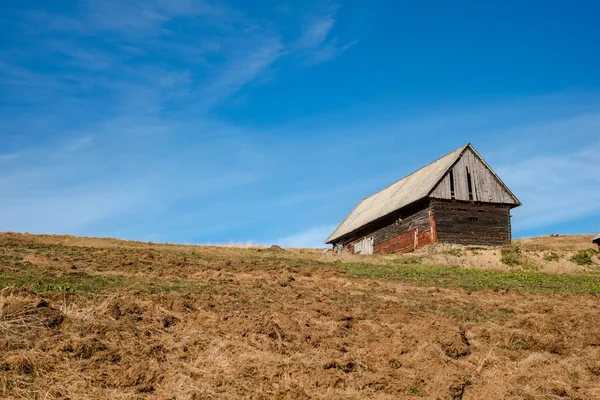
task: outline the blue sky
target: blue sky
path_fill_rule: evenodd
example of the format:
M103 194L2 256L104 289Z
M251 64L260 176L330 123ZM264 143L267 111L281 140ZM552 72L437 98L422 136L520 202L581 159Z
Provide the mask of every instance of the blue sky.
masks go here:
M318 246L360 199L470 141L525 205L513 211L513 233L517 237L556 233L585 233L600 230L600 29L598 1L381 1L365 2L295 1L230 2L181 0L107 1L5 1L0 17L0 230L39 233L59 233L181 243L277 243L287 246Z

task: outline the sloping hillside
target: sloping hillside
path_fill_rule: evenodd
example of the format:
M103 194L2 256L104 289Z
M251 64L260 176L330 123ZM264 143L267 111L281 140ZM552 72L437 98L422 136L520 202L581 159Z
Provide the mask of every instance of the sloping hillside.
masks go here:
M584 235L560 235L555 237L549 236L544 236L520 239L515 240L515 243L525 249L532 250L572 251L584 250L592 247L596 247L591 241L593 235L589 234Z
M501 249L434 248L407 256L341 257L312 250L251 249L164 245L59 236L0 234L0 398L26 399L197 399L206 398L357 399L436 398L445 399L544 398L600 399L600 279L598 254L589 254L593 264L581 266L566 273L543 273L524 263L498 268L465 268L460 265L492 251L502 258ZM564 252L565 258L579 249L532 249L520 243L520 257L529 252ZM453 264L436 265L431 262L436 256L453 257Z

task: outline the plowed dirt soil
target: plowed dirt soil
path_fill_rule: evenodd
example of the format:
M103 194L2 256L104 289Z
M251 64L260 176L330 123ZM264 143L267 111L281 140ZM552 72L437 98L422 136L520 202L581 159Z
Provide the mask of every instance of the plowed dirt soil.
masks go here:
M0 235L0 399L376 399L600 399L600 259L591 251L591 263L558 274L530 268L529 264L477 269L473 256L502 258L500 249L439 249L415 255L375 257L339 256L315 250L249 249L156 244L58 236L41 236L6 233ZM570 254L588 248L578 236L570 248L561 241L562 260L569 260ZM447 259L445 265L429 265L442 252ZM534 248L543 260L552 247ZM460 265L469 258L469 269Z

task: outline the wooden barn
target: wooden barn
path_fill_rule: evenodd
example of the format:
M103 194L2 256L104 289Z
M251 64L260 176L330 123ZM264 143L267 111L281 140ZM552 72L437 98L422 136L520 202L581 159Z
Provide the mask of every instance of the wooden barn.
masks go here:
M600 230L597 235L592 238L592 242L598 245L600 251Z
M522 204L471 145L467 144L361 201L326 240L326 244L332 244L336 250L362 254L387 253L405 253L432 243L453 243L467 245L505 245L511 243L511 231L510 210Z

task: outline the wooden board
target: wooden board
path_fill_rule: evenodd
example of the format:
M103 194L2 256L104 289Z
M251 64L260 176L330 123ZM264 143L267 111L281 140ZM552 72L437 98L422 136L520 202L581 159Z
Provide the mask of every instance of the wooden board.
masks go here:
M467 149L451 170L453 174L447 173L442 180L431 193L432 198L452 200L453 199L465 201L475 201L489 203L506 204L517 205L516 201L489 169L470 149ZM451 174L454 178L454 198L452 198L450 187L450 178ZM469 195L469 187L467 171L468 169L471 179L471 195Z
M422 247L423 243L429 244L432 240L431 232L429 203L426 201L405 209L386 218L360 232L344 246L347 251L355 253L355 245L360 243L361 255L366 253L362 250L366 239L372 238L371 246L373 253L383 253L412 251L416 247Z
M437 240L441 243L452 243L468 245L505 245L510 244L511 240L510 206L490 204L462 202L454 201L432 200L432 214L435 221Z

